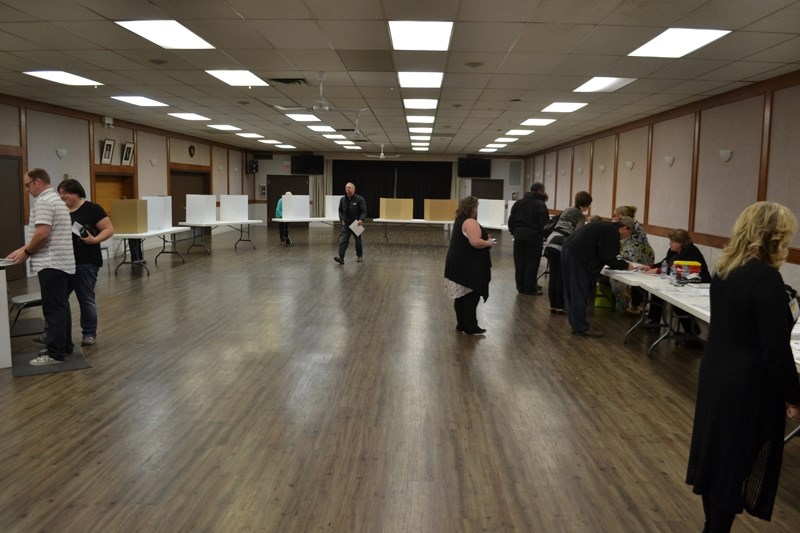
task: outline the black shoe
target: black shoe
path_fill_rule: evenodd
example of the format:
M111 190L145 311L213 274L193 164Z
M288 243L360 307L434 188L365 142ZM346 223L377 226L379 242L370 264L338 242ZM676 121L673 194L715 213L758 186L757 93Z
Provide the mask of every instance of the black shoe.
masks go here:
M334 256L334 261L341 265L345 264L344 263L344 259L343 258L338 256Z
M466 329L463 330L463 333L470 335L483 335L486 333L486 329L481 328L476 326L477 327L468 330Z
M543 293L543 292L542 288L537 286L530 294L535 295L542 295Z
M289 246L291 246L293 244L291 240L292 239L287 238L285 241L285 244Z
M590 328L582 332L577 331L573 331L572 334L577 336L597 338L603 337L604 333L594 329Z

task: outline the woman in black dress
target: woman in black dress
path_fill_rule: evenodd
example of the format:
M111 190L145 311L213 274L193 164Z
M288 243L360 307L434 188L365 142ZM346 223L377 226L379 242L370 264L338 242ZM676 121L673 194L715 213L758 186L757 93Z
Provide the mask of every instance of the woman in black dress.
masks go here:
M696 407L687 476L687 481L702 498L706 521L705 532L729 532L735 516L744 509L752 515L767 520L771 518L781 465L785 416L800 420L800 385L790 346L790 333L794 320L783 281L778 269L786 260L789 245L797 228L797 220L785 206L771 202L759 202L743 210L735 224L732 237L717 264L710 291L711 317L708 342L700 367Z
M473 335L483 335L486 330L479 327L476 314L477 306L481 296L486 300L489 294L488 290L491 277L491 268L490 249L495 242L477 222L478 199L472 196L468 196L460 200L456 213L456 217L452 228L450 245L447 252L445 268L445 287L449 296L454 299L454 305L457 321L456 331Z

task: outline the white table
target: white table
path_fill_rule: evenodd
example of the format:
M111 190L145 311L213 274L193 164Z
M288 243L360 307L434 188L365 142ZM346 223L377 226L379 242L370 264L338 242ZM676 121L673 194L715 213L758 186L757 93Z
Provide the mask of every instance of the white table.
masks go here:
M170 227L161 229L138 233L115 233L113 237L123 239L124 244L123 253L123 260L117 266L115 270L115 276L120 267L124 264L133 264L133 261L127 261L128 253L128 239L138 239L143 240L149 237L159 237L162 241L162 250L156 255L155 260L156 266L159 255L166 253L178 255L185 264L185 259L176 248L174 236L176 234L190 231L190 227ZM172 249L167 251L167 236L173 236L170 240ZM145 263L140 263L145 269L149 277L150 273Z
M9 368L12 366L11 357L10 332L8 309L7 305L2 305L2 311L0 311L0 368ZM2 294L6 303L8 301L6 273L4 264L0 264L0 294Z
M239 232L239 238L234 245L234 249L236 250L239 242L249 242L255 250L255 245L250 236L250 226L256 224L262 224L263 220L236 220L234 221L194 222L183 221L185 222L179 222L179 226L186 226L192 229L192 243L187 250L187 253L193 246L199 246L204 248L209 256L211 252L204 241L204 228L215 228L221 225L226 225Z

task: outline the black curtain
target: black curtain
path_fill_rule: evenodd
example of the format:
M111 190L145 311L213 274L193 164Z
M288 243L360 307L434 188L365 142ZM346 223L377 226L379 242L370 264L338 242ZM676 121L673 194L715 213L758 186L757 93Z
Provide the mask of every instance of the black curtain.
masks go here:
M422 219L424 215L424 199L449 199L452 179L452 162L369 161L353 160L334 160L332 179L333 195L344 194L344 189L347 182L353 182L356 187L356 192L365 198L369 218L379 218L380 198L414 198L413 217Z

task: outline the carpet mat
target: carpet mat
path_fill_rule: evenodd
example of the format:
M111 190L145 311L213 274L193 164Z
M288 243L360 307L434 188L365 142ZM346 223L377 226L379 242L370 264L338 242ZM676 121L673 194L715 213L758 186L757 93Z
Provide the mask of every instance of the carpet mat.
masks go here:
M28 376L59 372L91 368L89 362L84 358L83 353L77 349L70 356L66 357L63 363L41 366L33 366L29 365L30 361L38 356L38 351L23 352L18 354L12 354L12 374L16 377Z

